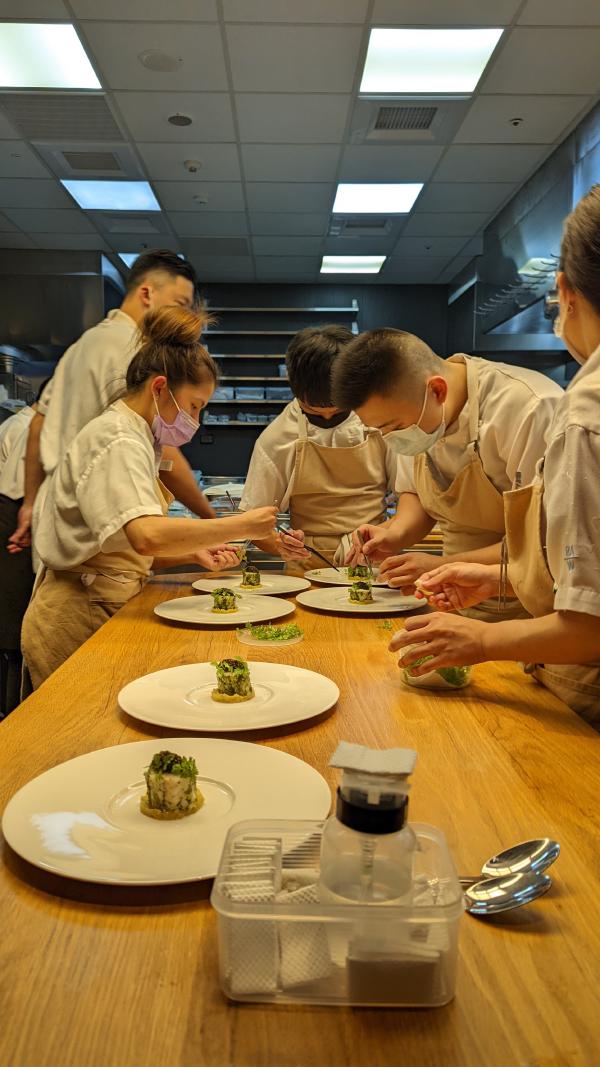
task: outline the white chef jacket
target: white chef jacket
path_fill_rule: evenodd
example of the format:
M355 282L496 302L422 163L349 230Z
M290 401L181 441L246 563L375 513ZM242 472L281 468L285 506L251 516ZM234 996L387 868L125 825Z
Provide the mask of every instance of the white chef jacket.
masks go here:
M559 385L539 372L460 354L450 357L449 363L470 360L477 368L479 407L479 453L484 472L500 493L533 481L538 462L544 453L554 412L564 393ZM447 430L443 438L429 450L429 456L447 487L469 461L470 455L466 450L469 439L469 402L468 398L458 417ZM413 457L399 456L395 491L416 493L413 477Z
M600 617L600 345L571 382L556 410L543 467L544 489L543 499L546 529L546 552L548 565L555 582L554 610L576 611Z
M282 412L260 435L255 444L239 508L243 511L258 507L278 504L281 511L287 510L293 491L293 476L296 457L296 443L303 429L304 416L298 400L294 399ZM333 428L317 427L308 422L307 429L307 438L320 446L346 448L358 445L365 440L367 429L356 414L352 412L345 421ZM386 453L386 469L389 489L393 490L396 476L396 457L388 447Z
M153 438L148 424L121 401L117 401L102 414L87 424L76 436L49 482L47 499L40 515L36 538L36 548L42 561L49 569L64 570L81 564L100 552L115 552L130 547L123 526L136 517L163 514L156 487L157 461Z
M66 352L58 364L53 377L40 399L38 410L45 416L40 439L41 462L47 475L52 473L78 432L105 409L108 403L124 388L127 369L139 345L140 337L136 323L123 310L111 310L104 320L84 333Z
M24 495L25 465L25 455L29 433L30 423L35 413L34 408L27 406L5 422L2 428L7 427L0 440L0 494L19 501Z
M35 412L33 407L25 405L14 414L4 421L0 426L0 469L2 468L12 450L14 442L20 437L21 430L24 425L28 426Z

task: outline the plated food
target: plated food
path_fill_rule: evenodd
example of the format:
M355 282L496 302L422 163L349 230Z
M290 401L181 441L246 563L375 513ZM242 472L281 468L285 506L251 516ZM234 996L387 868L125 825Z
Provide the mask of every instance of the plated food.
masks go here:
M198 771L194 757L184 757L164 749L155 754L144 774L146 785L146 792L140 799L140 809L143 814L157 820L174 820L183 818L197 812L204 802L204 798L197 786Z
M314 589L298 594L297 599L298 603L319 611L342 614L351 613L377 615L390 615L423 610L428 606L425 601L412 596L405 596L400 591L386 587L368 587L364 590L359 587L368 583L356 583L349 588L331 587ZM366 599L357 599L363 596Z
M237 703L251 700L255 695L251 681L249 667L247 662L238 658L228 658L212 663L216 670L217 687L212 690L211 696L213 700L222 703Z
M304 634L301 628L295 624L283 624L279 625L265 624L258 624L254 625L248 625L243 629L237 629L236 634L239 641L243 644L259 647L266 645L280 647L298 643L303 640Z
M261 575L257 566L253 564L247 564L243 570L242 582L240 588L245 589L255 589L261 587Z
M354 581L361 580L361 576L356 574L350 575L351 570L356 570L356 568L346 567L338 569L333 567L327 568L323 567L307 571L304 576L313 583L319 585L328 585L347 586L352 585ZM378 579L378 568L374 566L372 575L369 576L373 586L387 587L387 583Z
M224 572L212 574L205 574L193 583L193 588L201 592L212 593L217 585L224 585L233 590L239 592L242 596L246 594L268 596L290 594L310 588L310 582L305 579L291 575L266 570L259 572L260 585L251 586L244 583L244 572Z
M238 598L237 594L231 589L225 587L221 587L212 591L213 603L212 612L221 614L232 613L238 610L236 602Z
M356 564L354 565L350 565L346 568L348 577L352 581L369 580L372 576L372 569L366 564Z
M367 580L357 580L349 587L348 594L349 602L365 604L374 602L371 587L371 582Z
M234 611L229 607L231 600L228 596L225 602L225 610L213 610L214 604L213 596L202 596L194 595L176 598L156 605L154 609L155 614L170 622L209 627L231 627L248 623L271 622L294 612L295 604L274 596L254 595L250 593L243 593L238 596L233 592L235 607ZM223 593L221 588L216 590L211 586L211 592ZM226 586L226 592L230 594L234 591Z

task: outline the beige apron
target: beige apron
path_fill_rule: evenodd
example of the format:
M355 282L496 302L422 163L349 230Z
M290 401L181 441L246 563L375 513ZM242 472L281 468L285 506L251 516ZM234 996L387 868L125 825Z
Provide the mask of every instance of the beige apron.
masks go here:
M511 585L526 609L536 618L554 612L554 581L547 564L544 546L543 477L533 484L504 494L506 533L508 553L508 577ZM590 723L600 725L600 663L591 663L582 665L568 665L542 664L528 665L525 669Z
M140 555L130 546L115 553L98 553L83 564L64 571L44 570L38 577L32 598L24 618L21 637L22 653L34 690L94 633L127 602L142 589L152 566L152 558ZM173 498L157 477L157 496L165 516Z
M357 445L345 447L331 447L317 444L308 437L308 421L302 416L300 436L297 441L290 504L291 528L304 530L307 548L315 547L329 559L339 564L344 562L345 548L340 542L362 523L380 524L386 519L385 498L387 487L386 445L379 431L367 430L364 441ZM286 569L307 570L325 565L315 555L308 560L294 561Z
M469 441L467 447L468 462L447 487L428 453L421 453L414 458L414 482L419 499L425 511L438 522L442 535L444 555L458 555L501 542L504 535L503 493L499 492L485 474L479 454L478 444L479 430L479 409L478 384L476 364L467 358L466 363L469 412ZM528 617L519 600L511 599L501 611L495 598L459 612L466 616L488 622Z

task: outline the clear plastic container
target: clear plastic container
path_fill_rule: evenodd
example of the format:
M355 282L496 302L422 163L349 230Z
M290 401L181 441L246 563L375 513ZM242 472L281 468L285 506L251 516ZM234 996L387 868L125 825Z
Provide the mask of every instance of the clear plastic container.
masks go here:
M232 1000L399 1007L436 1007L451 1001L455 992L459 920L463 910L463 896L443 833L433 827L416 823L409 824L418 841L413 854L412 887L409 904L328 903L319 899L319 866L323 822L262 820L236 823L228 833L210 900L219 917L219 964L221 989Z

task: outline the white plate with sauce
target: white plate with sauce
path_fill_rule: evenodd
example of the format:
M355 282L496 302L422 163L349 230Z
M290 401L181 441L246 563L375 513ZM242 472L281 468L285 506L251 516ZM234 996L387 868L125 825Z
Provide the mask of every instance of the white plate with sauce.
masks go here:
M379 615L397 614L421 610L427 606L426 601L412 596L405 596L397 590L387 588L373 587L372 591L373 603L362 603L349 601L349 588L328 587L330 588L315 589L297 594L297 602L305 606L319 611L336 614L344 613Z
M305 572L305 576L311 583L326 585L337 585L348 586L361 579L353 579L348 576L348 572L346 567L342 567L339 571L332 567L309 570ZM374 567L374 572L375 580L373 584L377 586L386 587L386 582L377 580L378 569Z
M248 595L281 595L298 592L310 588L310 582L303 578L290 575L267 572L260 572L261 587L242 587L243 574L239 572L220 572L213 575L206 575L193 583L193 588L201 592L209 593L215 588L223 585Z
M275 727L309 719L330 709L339 700L339 689L332 680L318 673L290 665L257 661L248 663L255 696L248 700L236 703L221 703L213 700L211 694L217 683L215 667L210 663L188 664L169 668L146 675L126 685L118 695L119 706L132 717L155 725L185 730L222 733Z
M7 843L22 858L45 871L82 881L118 885L156 885L188 882L215 877L227 831L233 823L247 819L271 819L275 811L281 819L323 819L330 811L331 795L327 783L315 769L290 754L267 746L223 739L180 736L166 740L154 739L97 750L53 767L21 788L9 801L2 820L2 830ZM197 760L198 786L204 797L204 805L192 815L175 821L157 821L140 813L140 798L145 792L144 771L161 748Z
M158 616L172 622L176 622L213 627L239 626L248 623L267 622L287 616L295 610L295 604L276 597L261 597L243 593L236 602L237 606L235 611L225 613L213 612L213 597L208 595L182 597L163 602L155 606L154 611Z

